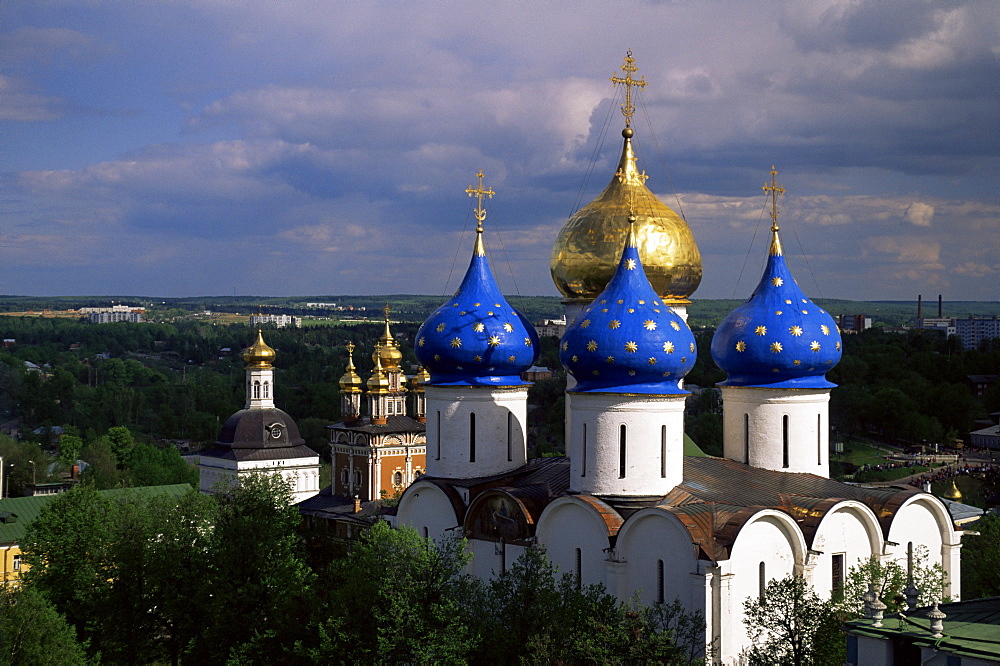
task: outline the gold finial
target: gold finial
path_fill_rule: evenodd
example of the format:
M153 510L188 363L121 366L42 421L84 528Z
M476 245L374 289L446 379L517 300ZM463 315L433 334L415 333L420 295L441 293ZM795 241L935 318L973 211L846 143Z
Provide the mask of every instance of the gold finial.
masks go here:
M631 50L628 50L623 64L620 68L625 74L624 78L614 75L609 80L616 85L621 84L625 85L625 101L621 106L622 112L625 118L626 130L630 130L631 126L631 119L635 112L635 106L632 100L632 87L643 88L647 85L642 76L639 80L632 79L632 74L639 70L634 64L635 60L632 56Z
M772 219L772 241L770 251L770 255L782 255L782 250L778 234L779 228L778 221L777 196L785 193L785 189L777 185L776 180L777 171L772 164L771 175L771 182L769 186L766 182L762 189L771 196L771 210L770 214Z
M945 498L956 502L960 501L963 497L963 495L956 485L955 479L952 479L951 484L951 488L944 493Z
M475 190L471 187L465 190L468 195L477 197L477 207L474 212L477 222L477 233L483 233L483 228L482 224L486 217L486 212L483 206L483 197L492 198L495 193L492 189L483 190L483 183L484 173L480 169L477 174L478 182L478 186Z
M386 323L390 322L389 321L389 317L391 310L390 306L387 301L384 305L383 310Z

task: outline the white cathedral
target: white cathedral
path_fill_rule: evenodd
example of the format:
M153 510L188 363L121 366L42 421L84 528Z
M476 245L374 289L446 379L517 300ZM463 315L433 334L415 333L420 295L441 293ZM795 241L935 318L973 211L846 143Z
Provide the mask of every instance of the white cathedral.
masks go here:
M631 106L633 60L624 64L625 114L624 145L617 172L597 199L574 215L561 230L552 254L552 276L565 298L568 325L559 352L569 378L566 396L566 458L526 458L527 385L520 376L537 358L537 338L531 325L503 297L488 266L484 241L482 197L493 193L479 185L478 226L471 265L457 293L426 320L416 337L417 358L431 375L426 384L426 473L404 491L393 521L434 539L468 538L472 573L485 579L508 567L526 547L542 546L553 563L583 584L601 583L622 601L637 595L645 604L679 601L706 618L704 641L717 663L736 663L749 641L743 621L743 601L759 594L768 580L803 575L823 598L842 585L848 569L872 557L905 562L908 546L924 546L949 575L945 595L958 598L960 538L942 501L916 489L855 487L828 478L830 383L824 375L841 359L841 335L832 318L802 293L786 265L779 236L775 172L767 189L772 199L771 242L763 276L749 299L726 317L714 336L711 356L728 377L721 385L724 413L724 458L710 457L684 444L684 377L694 364L697 352L684 307L701 280L701 257L687 224L648 190L632 149Z

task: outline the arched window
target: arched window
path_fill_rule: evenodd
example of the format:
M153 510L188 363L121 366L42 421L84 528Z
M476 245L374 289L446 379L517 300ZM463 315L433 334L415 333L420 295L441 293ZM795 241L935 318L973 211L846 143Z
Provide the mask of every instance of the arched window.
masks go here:
M474 412L470 413L469 430L469 456L470 462L476 462L476 416Z
M253 385L253 399L260 399L261 386L259 381L255 381Z
M398 471L393 474L393 481L394 485L398 486L402 485L403 481L403 476L401 472Z
M619 478L626 478L626 425L622 424L620 427L619 448Z
M789 419L788 415L783 415L782 423L783 459L782 468L789 468Z
M268 397L269 399L269 384L268 382L264 382L263 387L263 398L267 399Z

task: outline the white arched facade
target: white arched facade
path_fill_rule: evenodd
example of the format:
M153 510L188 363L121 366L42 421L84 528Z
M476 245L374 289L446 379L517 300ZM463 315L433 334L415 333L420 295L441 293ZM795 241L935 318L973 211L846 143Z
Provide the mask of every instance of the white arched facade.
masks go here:
M408 525L414 528L420 536L430 538L438 541L446 537L453 537L458 531L459 521L450 497L439 487L431 482L417 480L406 489L399 501L395 522L396 526Z
M814 535L809 561L810 567L807 573L818 596L825 599L829 599L833 591L844 583L850 569L866 562L873 556L880 556L883 544L882 532L875 515L867 505L854 501L844 501L830 508L823 517Z
M948 577L943 594L957 600L960 596L961 584L960 558L961 533L955 531L948 510L941 501L929 494L919 494L906 500L895 513L891 522L885 551L887 559L894 560L906 568L908 545L925 546L928 550L928 564L940 564Z
M548 558L558 569L560 575L568 573L576 577L582 585L602 584L610 590L608 578L608 551L611 533L616 532L622 522L616 512L598 499L585 496L565 496L555 500L548 505L539 518L536 533L539 544L545 548ZM607 509L603 514L598 508Z
M618 589L618 597L625 601L637 595L643 604L670 603L678 598L688 611L699 611L706 614L703 578L698 578L697 546L692 543L691 535L682 523L668 511L659 507L642 510L631 516L619 532L615 553L616 559L624 564Z

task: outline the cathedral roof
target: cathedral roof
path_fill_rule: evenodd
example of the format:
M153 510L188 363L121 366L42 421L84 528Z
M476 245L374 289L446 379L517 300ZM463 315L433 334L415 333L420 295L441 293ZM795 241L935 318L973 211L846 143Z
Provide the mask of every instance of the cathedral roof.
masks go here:
M357 421L350 423L341 422L326 426L329 429L378 434L426 432L426 425L408 416L402 415L387 416L386 424L375 424L370 422L370 417L363 417Z
M232 415L223 425L214 446L201 453L202 456L243 460L264 460L286 458L315 457L316 453L306 445L300 434L296 423L286 412L276 408L255 408L240 410Z
M776 205L772 205L772 238L767 262L762 278L749 299L726 316L714 334L711 350L714 361L728 376L721 386L761 386L771 388L831 388L835 385L825 379L825 374L840 361L842 343L839 329L831 316L805 296L793 278L785 262L778 232ZM770 188L775 194L784 191L773 184L775 172L772 168L772 184Z
M605 289L567 329L562 339L559 359L578 382L573 391L618 392L655 394L686 394L677 383L695 366L696 348L694 337L686 322L654 292L645 274L633 231L630 227L615 273Z
M644 79L636 80L630 75L636 70L630 51L622 68L626 77L612 77L613 83L624 85L626 101L622 108L626 123L622 135L624 140L618 168L607 187L595 200L572 215L560 231L553 247L550 264L551 275L556 286L567 299L591 301L604 289L614 274L621 246L629 229L629 216L636 216L635 232L638 248L654 291L669 303L684 303L700 284L702 273L700 252L687 222L657 198L646 186L646 173L639 171L632 141L631 118L635 108L631 101L632 88L645 86Z
M481 206L477 209L478 226L473 257L463 281L454 296L441 306L422 324L417 334L416 356L431 376L426 385L459 385L508 386L525 384L519 375L534 363L538 354L538 337L531 323L507 302L494 278L485 253L482 222L486 215ZM479 172L480 188L474 191L480 195L493 192L482 190L482 172Z

